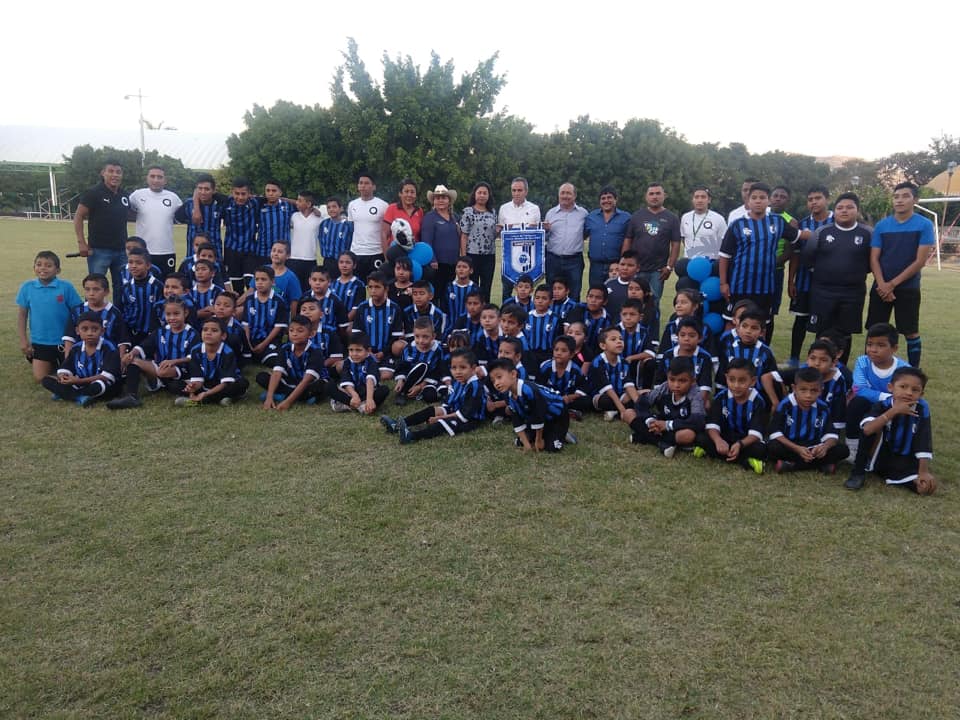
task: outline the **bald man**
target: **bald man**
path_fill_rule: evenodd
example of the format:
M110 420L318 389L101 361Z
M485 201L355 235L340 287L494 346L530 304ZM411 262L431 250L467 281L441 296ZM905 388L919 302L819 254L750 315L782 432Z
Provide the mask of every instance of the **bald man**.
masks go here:
M554 279L561 276L568 280L571 298L578 301L581 293L584 268L584 225L588 212L582 207L576 204L576 189L572 183L563 183L558 190L559 204L547 211L543 225L547 232L546 239L545 269L547 284L551 286Z

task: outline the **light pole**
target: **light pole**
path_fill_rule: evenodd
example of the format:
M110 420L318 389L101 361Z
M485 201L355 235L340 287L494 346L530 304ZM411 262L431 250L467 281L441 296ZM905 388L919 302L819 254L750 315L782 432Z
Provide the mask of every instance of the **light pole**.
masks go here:
M949 198L952 178L957 166L957 161L950 161L947 165L947 170L948 178L946 187L945 196ZM949 202L945 202L944 205L942 225L946 229L946 221Z
M143 115L143 110L142 101L145 96L142 95L142 89L138 88L138 94L126 94L123 99L128 100L132 98L137 98L139 107L139 120L140 138L141 160L141 166L143 167L145 160L145 126L146 122Z

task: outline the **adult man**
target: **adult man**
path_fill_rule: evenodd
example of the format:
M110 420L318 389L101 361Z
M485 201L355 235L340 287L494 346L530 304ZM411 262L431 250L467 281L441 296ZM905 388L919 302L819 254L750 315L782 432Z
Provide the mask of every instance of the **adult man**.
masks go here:
M136 190L130 195L130 208L136 215L136 234L145 240L153 264L161 269L161 280L176 269L176 260L173 235L173 228L176 212L183 204L180 198L173 192L165 189L166 185L165 168L153 164L147 171L147 187Z
M802 248L794 247L790 261L788 292L790 299L790 310L794 317L794 323L791 336L791 346L789 364L797 368L808 328L808 318L810 314L812 278L811 268L802 262ZM807 193L807 207L810 213L800 221L800 228L814 233L819 228L833 222L834 215L829 210L828 204L829 192L825 186L819 185L810 188ZM856 319L858 324L862 316L862 302L861 310ZM855 208L859 209L859 199L856 199Z
M584 235L589 238L588 256L590 261L589 276L589 286L604 284L608 278L610 265L619 261L624 239L631 214L617 207L618 193L612 185L605 185L599 192L599 207L588 214L584 222Z
M522 177L515 177L511 183L511 192L512 200L499 208L497 226L498 235L505 229L516 229L537 228L541 220L541 213L539 207L526 199L528 192L528 181ZM502 277L503 297L504 301L512 295L513 283L505 277ZM506 263L506 258L502 256L501 261Z
M870 245L872 234L869 228L858 224L859 198L853 193L843 193L838 198L829 221L815 229L811 238L805 242L801 254L802 263L811 271L813 285L808 294L809 302L810 330L821 336L828 330L835 330L844 336L841 361L846 365L849 358L852 334L860 333L866 292L866 277L870 269Z
M645 195L646 207L634 212L628 225L621 251L632 249L637 253L638 265L638 275L646 279L650 286L657 308L662 295L663 284L672 273L679 253L681 238L679 217L663 207L666 196L662 184L655 182L648 185Z
M223 244L221 238L221 222L224 209L228 201L227 196L215 192L216 182L211 174L202 173L197 176L193 197L186 199L181 207L175 214L175 221L187 224L185 258L194 253L193 240L198 233L205 235L208 242L214 246L218 262L223 258Z
M354 227L351 250L358 256L357 276L365 283L368 274L383 265L385 248L382 243L381 234L382 219L388 207L387 203L374 195L376 187L373 175L367 171L359 174L357 181L357 187L360 197L353 200L348 204L347 217Z
M680 231L685 247L685 254L686 258L705 257L712 261L716 260L719 254L720 245L727 228L727 224L724 218L718 213L710 209L711 194L709 189L704 186L696 186L692 194L692 202L693 210L687 212L681 217Z
M867 328L879 322L888 322L892 311L896 312L896 327L907 339L908 362L915 367L919 367L922 347L919 329L919 319L921 271L934 249L934 232L932 222L914 213L918 191L917 186L908 181L895 186L893 197L894 214L883 219L875 226L871 244L870 265L875 281L871 290L866 323Z
M572 183L563 183L558 190L559 204L546 212L544 227L547 232L546 243L545 271L547 284L551 285L555 277L565 277L569 283L570 297L579 302L584 266L584 224L588 213L584 208L576 204L576 189Z
M101 182L81 195L74 219L74 228L80 256L87 258L88 273L110 273L114 302L118 304L121 282L121 273L126 265L125 243L127 238L127 224L129 212L129 200L125 191L121 190L123 170L118 160L106 159L100 172ZM88 220L88 240L84 236L84 220Z
M727 226L731 225L738 218L747 216L749 213L748 201L751 186L755 183L761 182L755 178L747 178L742 182L741 191L742 205L737 207L728 214L727 221Z

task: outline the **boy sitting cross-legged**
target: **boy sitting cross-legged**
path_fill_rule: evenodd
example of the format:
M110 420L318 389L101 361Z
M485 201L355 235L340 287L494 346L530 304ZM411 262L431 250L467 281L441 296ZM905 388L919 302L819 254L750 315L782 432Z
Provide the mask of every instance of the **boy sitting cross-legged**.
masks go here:
M695 382L693 365L690 359L681 357L673 360L668 371L667 381L655 387L648 393L642 395L635 411L627 410L622 419L628 423L633 431L631 442L645 444L655 444L665 457L673 458L677 447L693 447L705 423L705 411L702 396Z

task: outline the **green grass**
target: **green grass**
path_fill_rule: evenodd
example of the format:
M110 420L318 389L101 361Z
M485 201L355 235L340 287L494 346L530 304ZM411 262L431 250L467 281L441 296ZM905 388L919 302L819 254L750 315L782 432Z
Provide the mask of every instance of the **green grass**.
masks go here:
M4 421L0 436L0 717L306 718L947 718L960 708L960 627L956 426L960 417L950 383L960 326L951 308L957 275L926 271L923 324L940 493L927 499L871 482L860 494L843 491L840 477L756 475L685 456L669 461L628 444L626 429L592 419L574 427L582 442L559 456L524 456L509 444L510 430L490 427L465 437L400 448L372 419L304 406L286 414L263 413L252 400L231 408L173 409L169 398L148 398L144 409L119 413L49 402L17 352L13 298L38 249L72 250L72 228L63 223L0 221L3 294L0 317L7 339L0 350ZM65 276L79 285L84 261L65 260Z

